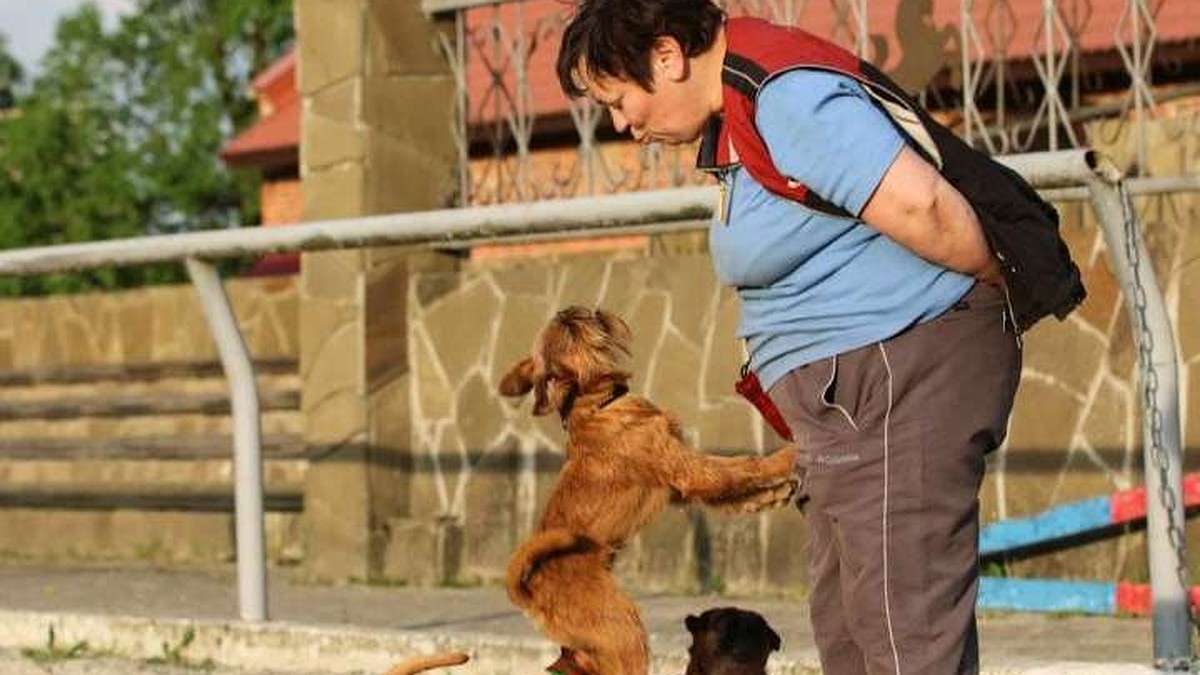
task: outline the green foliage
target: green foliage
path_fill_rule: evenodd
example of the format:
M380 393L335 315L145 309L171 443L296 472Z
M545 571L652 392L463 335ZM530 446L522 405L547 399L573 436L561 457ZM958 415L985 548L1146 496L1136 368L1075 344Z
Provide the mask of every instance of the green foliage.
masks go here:
M26 648L21 650L21 654L26 658L39 664L44 665L62 661L85 657L89 655L89 649L87 641L78 641L64 648L56 643L56 634L52 624L48 630L47 646L43 649Z
M215 668L215 664L210 658L199 662L189 659L184 653L195 640L195 630L189 626L185 631L179 642L173 646L166 642L162 643L162 656L146 659L145 663L152 665L166 665L210 671Z
M59 22L54 43L27 92L16 96L14 109L0 118L0 248L28 247L142 235L239 226L257 221L258 180L254 172L239 174L226 169L217 155L222 144L254 120L255 103L248 82L286 49L292 33L289 0L141 0L114 28L106 29L98 9L89 3ZM102 269L80 274L24 279L0 279L0 292L29 294L121 287L178 280L184 274L178 264L143 268ZM0 43L0 97L4 90L4 51Z
M0 33L0 115L5 110L11 108L15 101L16 91L23 78L23 71L19 63L7 50L7 37Z
M981 565L981 576L988 577L1009 577L1008 564L1003 560L992 559Z

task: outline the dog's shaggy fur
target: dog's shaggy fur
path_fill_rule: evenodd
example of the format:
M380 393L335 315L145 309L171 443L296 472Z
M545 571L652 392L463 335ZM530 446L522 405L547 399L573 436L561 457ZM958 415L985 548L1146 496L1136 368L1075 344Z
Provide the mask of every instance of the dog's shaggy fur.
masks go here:
M384 675L411 675L436 668L442 668L466 663L469 659L468 655L462 652L452 651L429 656L412 658L399 663L390 668Z
M626 393L629 373L618 367L619 358L629 353L630 330L620 318L601 310L571 307L557 313L537 338L532 355L516 364L501 381L500 390L507 397L535 393L534 415L557 412L567 433L566 461L544 511L538 531L513 554L507 572L508 595L549 637L564 647L564 662L573 662L578 671L592 675L645 675L648 665L646 638L636 605L619 590L611 573L614 557L633 535L655 518L669 502L698 502L746 513L785 504L794 491L793 465L796 449L788 446L766 457L718 457L696 453L683 441L678 421L644 398Z
M685 625L692 637L686 675L765 675L767 661L771 652L779 650L781 643L780 637L760 614L732 607L709 609L698 616L690 615L685 619Z

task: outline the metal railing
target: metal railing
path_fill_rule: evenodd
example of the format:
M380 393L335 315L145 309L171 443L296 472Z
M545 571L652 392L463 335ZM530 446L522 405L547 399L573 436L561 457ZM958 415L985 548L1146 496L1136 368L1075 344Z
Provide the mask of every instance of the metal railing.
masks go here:
M464 246L473 241L556 236L579 236L587 232L622 230L657 232L705 226L718 197L714 187L695 187L618 195L421 212L301 224L292 227L200 232L24 249L0 252L0 275L18 276L168 261L184 262L198 294L231 389L234 436L239 612L242 620L267 620L267 603L263 527L259 407L253 367L222 285L209 260L227 257L289 251L312 251L380 245ZM1026 177L1036 188L1059 191L1058 198L1089 199L1101 223L1115 273L1125 296L1137 332L1147 423L1145 429L1146 477L1148 493L1165 497L1148 501L1155 654L1160 663L1181 663L1191 658L1181 488L1181 456L1174 337L1134 214L1128 207L1127 192L1156 192L1199 188L1195 181L1140 181L1126 188L1114 166L1089 150L1007 156L1000 159Z
M1180 95L1173 89L1156 90L1151 84L1154 67L1168 72L1182 62L1188 29L1187 0L959 0L956 6L913 0L871 3L866 0L719 0L731 15L751 15L802 27L843 46L876 63L943 115L967 141L992 153L1023 153L1098 145L1085 135L1085 122L1096 118L1097 109L1121 124L1102 133L1126 133L1117 144L1130 161L1123 169L1130 175L1150 175L1148 128L1157 102ZM425 13L456 16L456 36L443 40L443 51L457 82L455 133L460 159L460 205L514 202L683 186L700 182L691 168L691 148L641 147L611 141L603 111L587 100L566 101L554 79L553 59L572 4L549 0L421 0Z

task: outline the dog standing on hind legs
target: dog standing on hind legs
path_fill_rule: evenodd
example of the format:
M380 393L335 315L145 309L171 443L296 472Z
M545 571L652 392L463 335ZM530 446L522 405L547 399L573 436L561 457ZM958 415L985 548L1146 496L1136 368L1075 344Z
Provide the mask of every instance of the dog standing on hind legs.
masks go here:
M619 367L619 360L629 354L630 330L620 318L602 310L571 307L558 312L536 339L532 354L515 365L503 378L499 390L506 396L534 395L534 415L557 413L567 434L566 460L544 510L538 530L512 555L506 574L509 599L565 650L557 665L591 675L644 675L649 671L646 635L635 603L618 588L612 570L614 558L629 539L671 503L699 502L731 511L753 512L787 503L797 485L792 471L797 449L789 445L765 457L716 457L695 452L684 442L678 421L648 400L628 393L629 373Z

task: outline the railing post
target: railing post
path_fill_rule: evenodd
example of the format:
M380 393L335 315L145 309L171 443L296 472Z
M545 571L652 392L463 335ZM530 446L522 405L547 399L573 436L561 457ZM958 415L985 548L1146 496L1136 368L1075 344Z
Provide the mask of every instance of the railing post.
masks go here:
M996 157L1020 173L1035 187L1041 189L1086 184L1107 247L1111 268L1122 290L1138 350L1142 402L1144 469L1146 477L1147 534L1152 595L1154 666L1162 672L1189 672L1192 662L1190 639L1191 622L1182 475L1182 453L1176 347L1166 305L1142 236L1136 213L1120 171L1111 161L1090 149Z
M202 309L218 351L230 390L233 426L237 570L239 595L239 617L247 621L267 621L262 465L260 435L260 407L252 361L219 276L211 264L194 258L186 258L186 266L201 303Z
M1191 663L1189 592L1182 472L1182 453L1176 347L1163 296L1143 240L1135 209L1115 167L1098 157L1095 174L1088 184L1093 206L1102 228L1112 267L1124 295L1138 351L1142 402L1144 471L1146 480L1147 530L1152 598L1152 620L1155 667L1163 672L1189 672Z

